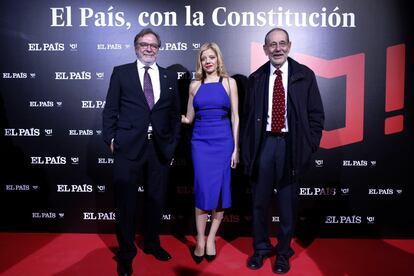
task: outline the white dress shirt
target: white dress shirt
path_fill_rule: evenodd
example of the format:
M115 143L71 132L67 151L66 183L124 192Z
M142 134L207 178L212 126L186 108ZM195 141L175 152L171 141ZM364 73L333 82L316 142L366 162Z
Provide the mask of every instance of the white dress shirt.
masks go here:
M148 70L149 75L151 79L153 89L154 97L154 104L159 100L160 96L160 80L158 66L154 63L153 63ZM137 61L137 66L139 78L140 82L142 86L142 90L144 90L143 85L144 76L145 70L145 65L138 60Z

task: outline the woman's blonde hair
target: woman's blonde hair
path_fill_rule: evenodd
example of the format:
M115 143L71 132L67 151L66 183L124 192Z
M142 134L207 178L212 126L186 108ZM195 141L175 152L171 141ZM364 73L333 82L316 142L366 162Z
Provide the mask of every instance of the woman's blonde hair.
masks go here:
M196 80L203 80L206 78L206 74L202 67L201 60L202 53L207 50L210 49L214 51L217 57L217 75L221 77L228 77L228 75L226 71L222 54L219 47L216 43L212 42L208 42L203 44L200 49L197 56L196 72L195 77Z

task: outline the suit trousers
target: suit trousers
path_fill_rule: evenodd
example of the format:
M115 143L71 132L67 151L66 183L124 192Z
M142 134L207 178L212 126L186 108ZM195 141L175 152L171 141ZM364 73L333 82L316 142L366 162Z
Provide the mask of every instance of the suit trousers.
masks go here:
M131 261L137 253L137 249L134 243L135 238L138 188L139 183L144 186L144 214L143 225L144 245L146 249L154 249L160 246L159 234L160 230L162 212L164 207L166 197L169 168L169 163L162 162L158 156L153 140L149 140L147 146L143 155L136 160L130 160L120 155L115 154L113 171L114 181L114 189L116 216L116 233L119 246L119 250L117 255L118 259L125 261Z
M277 197L278 209L280 217L280 222L278 232L278 242L276 248L276 253L280 255L293 255L293 251L290 246L295 224L295 213L296 207L293 205L296 203L295 196L295 186L291 181L292 177L289 177L287 162L287 149L286 151L287 138L282 135L276 135L268 133L264 135L257 164L255 176L252 181L253 232L253 246L256 253L265 255L273 252L273 248L270 242L269 235L269 223L271 220L269 213L274 192L275 187L277 190Z

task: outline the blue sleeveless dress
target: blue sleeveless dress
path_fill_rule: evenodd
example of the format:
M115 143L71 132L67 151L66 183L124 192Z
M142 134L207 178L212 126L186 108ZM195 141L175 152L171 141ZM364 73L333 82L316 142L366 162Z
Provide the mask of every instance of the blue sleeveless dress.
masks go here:
M211 210L231 207L231 156L234 148L234 144L229 116L230 108L230 100L222 84L222 77L220 81L215 83L202 83L195 95L193 102L195 113L195 121L192 138L192 155L194 171L194 183L195 205L198 208L204 210Z

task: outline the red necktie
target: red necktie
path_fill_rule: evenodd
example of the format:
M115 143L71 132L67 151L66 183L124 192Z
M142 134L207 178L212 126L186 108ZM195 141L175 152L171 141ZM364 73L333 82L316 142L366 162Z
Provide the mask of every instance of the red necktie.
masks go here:
M144 93L145 96L150 109L154 106L154 97L152 84L151 79L148 72L149 66L145 66L144 68L145 70L143 83L144 83L143 87Z
M276 78L274 83L273 92L272 109L271 132L276 133L280 133L285 126L285 93L282 81L282 75L281 77L282 72L277 68L274 73L276 74Z

